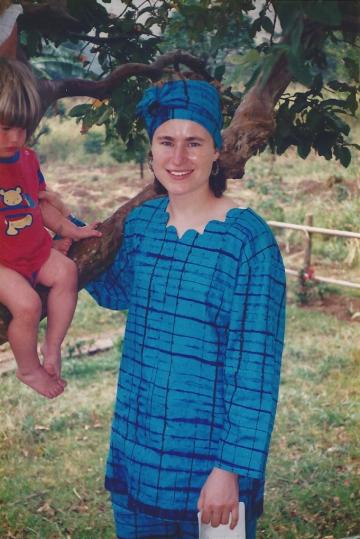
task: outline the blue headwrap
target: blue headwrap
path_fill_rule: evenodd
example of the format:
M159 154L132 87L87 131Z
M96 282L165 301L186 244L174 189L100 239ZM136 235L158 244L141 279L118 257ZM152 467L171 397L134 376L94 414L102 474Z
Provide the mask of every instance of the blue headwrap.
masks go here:
M220 149L222 145L221 130L223 123L219 94L215 88L205 81L189 80L168 81L162 87L152 87L146 90L142 99L138 104L136 109L137 115L144 119L150 140L151 140L156 129L163 123L172 119L182 119L194 121L202 125L213 137L216 149Z

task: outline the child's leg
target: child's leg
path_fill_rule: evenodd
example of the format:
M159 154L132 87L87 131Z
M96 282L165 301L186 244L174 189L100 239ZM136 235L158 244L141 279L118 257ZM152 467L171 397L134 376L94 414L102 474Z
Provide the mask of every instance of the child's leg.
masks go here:
M47 305L47 328L45 342L42 349L44 356L44 368L51 375L59 378L61 369L61 345L69 327L75 310L77 299L77 269L75 263L56 250L52 249L49 257L38 273L37 282L42 284L50 288Z
M64 391L64 384L52 378L41 366L37 352L37 338L38 326L41 313L41 302L38 295L24 277L12 270L0 265L0 300L9 310L13 317L9 324L8 333L8 338L18 366L17 377L23 382L44 396L52 399Z
M52 248L58 251L64 255L66 256L72 244L73 239L72 241L70 238L56 239L53 238L52 244Z

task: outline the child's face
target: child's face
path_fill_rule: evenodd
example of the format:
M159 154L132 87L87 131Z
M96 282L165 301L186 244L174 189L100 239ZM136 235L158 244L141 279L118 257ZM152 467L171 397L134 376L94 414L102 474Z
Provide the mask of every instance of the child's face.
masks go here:
M26 129L19 127L5 126L7 125L0 124L0 157L10 157L16 153L25 143L26 139Z

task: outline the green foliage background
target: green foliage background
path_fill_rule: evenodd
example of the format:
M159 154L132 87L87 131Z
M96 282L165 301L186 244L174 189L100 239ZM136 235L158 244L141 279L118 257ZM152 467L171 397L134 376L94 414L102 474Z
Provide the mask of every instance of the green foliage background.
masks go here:
M359 100L359 33L360 3L356 0L274 0L255 5L253 0L166 0L159 2L125 0L121 13L113 17L106 11L110 0L68 0L68 12L79 21L77 25L61 24L55 19L42 26L25 18L20 21L22 44L40 74L53 77L79 76L102 79L118 66L128 62L152 63L160 54L176 48L183 48L203 58L211 76L222 84L223 103L229 122L243 95L254 83L259 75L266 86L271 69L282 57L286 57L294 85L281 97L276 112L277 128L269 144L273 151L280 154L293 145L297 148L299 156L305 159L312 150L326 159L336 158L345 167L349 165L353 151L360 149L359 143L351 138L351 125L347 118L356 116ZM70 114L83 124L85 130L95 125L105 125L107 141L118 135L131 152L144 152L144 137L141 124L135 120L135 105L150 81L143 77L130 77L116 89L109 100L96 107L89 103L75 107ZM175 66L171 76L175 76L180 66Z

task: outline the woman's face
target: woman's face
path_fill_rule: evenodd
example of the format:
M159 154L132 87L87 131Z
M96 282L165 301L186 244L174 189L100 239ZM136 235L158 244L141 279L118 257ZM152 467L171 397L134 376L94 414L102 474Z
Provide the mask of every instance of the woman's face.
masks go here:
M209 132L198 123L188 120L173 119L165 122L155 130L152 142L153 171L156 177L167 190L170 196L185 194L202 190L209 190L209 178L214 161L219 157L219 153L215 148L213 139Z

